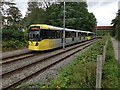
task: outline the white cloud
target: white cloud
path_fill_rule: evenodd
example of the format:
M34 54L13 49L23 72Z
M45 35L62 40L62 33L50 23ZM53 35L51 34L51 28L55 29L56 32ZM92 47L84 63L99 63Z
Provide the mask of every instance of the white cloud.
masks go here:
M15 2L17 6L20 10L22 14L23 18L25 16L27 9L27 4L28 0L23 0L25 1L21 0L16 0L13 2Z
M88 8L89 12L93 12L96 18L97 18L97 23L98 21L97 25L111 25L111 20L115 18L118 8L118 0L114 0L116 1L108 2L88 2ZM94 5L92 4L95 3Z

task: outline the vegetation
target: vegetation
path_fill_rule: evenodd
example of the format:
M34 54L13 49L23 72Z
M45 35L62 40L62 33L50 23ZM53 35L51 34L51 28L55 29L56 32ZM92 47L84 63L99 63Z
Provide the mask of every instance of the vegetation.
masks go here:
M21 12L18 8L18 6L17 8L15 3L14 3L3 1L5 2L0 3L2 4L1 8L2 7L1 11L2 10L1 12L2 16L2 20L3 28L11 26L11 27L16 28L20 28L20 22L22 18L22 16ZM9 7L6 9L4 9L5 4L7 6Z
M118 10L117 17L116 15L115 19L112 20L112 23L115 28L116 32L115 34L115 38L120 41L120 10Z
M56 79L52 81L50 85L49 85L46 87L53 88L91 88L91 89L95 88L96 68L96 63L97 55L103 53L103 50L102 50L106 40L106 39L110 38L109 39L107 47L106 57L106 61L103 68L102 84L102 88L119 88L119 80L120 80L119 76L119 72L118 67L117 60L115 59L114 50L112 46L112 43L110 39L111 38L109 35L108 37L104 37L104 39L100 41L95 44L84 53L76 58L76 60L65 68L62 71Z
M97 31L96 34L98 36L102 36L110 34L112 36L116 35L115 34L114 31Z
M61 70L57 77L56 76L55 80L51 81L52 82L48 85L43 85L39 83L34 83L27 85L25 85L21 88L28 88L32 87L39 88L89 88L93 89L95 88L96 80L96 64L97 56L98 54L102 54L103 52L103 47L107 38L108 37L104 37L104 39L100 40L94 44L94 45L89 48L84 52L81 55L77 56L75 60Z
M27 45L26 42L26 37L24 37L25 33L21 32L23 29L26 30L28 29L29 25L33 24L40 23L48 24L61 27L63 26L63 2L55 2L57 1L45 2L46 1L42 0L41 1L40 3L39 0L36 0L36 2L31 2L31 0L28 1L28 6L26 14L24 18L22 18L22 16L21 12L18 8L15 3L13 3L14 0L6 2L6 0L3 0L1 3L1 10L0 14L2 15L2 22L3 26L0 28L2 28L3 44L3 51L5 51L9 49L9 48L14 49L19 47L23 47ZM96 25L96 19L93 13L89 13L87 9L87 5L86 2L66 2L66 27L69 28L77 29L88 30L92 31L93 30L95 25ZM9 7L6 10L5 6ZM20 38L20 39L18 38L19 36Z
M2 48L3 52L17 49L26 47L27 45L27 32L23 32L13 28L8 27L10 28L4 28L2 31Z
M46 19L45 11L41 6L40 4L43 4L40 2L30 2L30 0L29 0L28 5L27 11L25 16L21 21L21 25L25 28L29 27L29 25L34 24L35 24L38 23L36 24L41 23L45 23L45 17ZM38 0L36 0L36 1L37 1Z
M65 14L66 24L66 28L71 28L81 30L79 29L84 30L91 30L91 32L96 24L96 19L94 15L92 14L94 13L89 13L88 11L86 2L66 2L65 12L66 16ZM45 21L49 24L56 26L63 27L63 9L64 11L63 7L64 9L63 4L64 6L63 2L61 2L57 4L52 4L51 6L46 9L46 16L48 16L47 19L47 21Z
M120 81L118 67L118 63L116 59L115 60L114 50L112 46L112 43L110 39L108 42L106 56L106 57L105 61L106 59L103 69L102 84L102 88L119 88L118 85L119 87L119 82L117 81Z
M54 80L52 81L50 85L48 85L48 87L57 88L57 87L62 88L91 88L91 89L95 88L96 81L95 77L96 79L96 65L97 55L102 54L103 52L103 47L107 38L108 37L103 38L105 39L99 40L99 42L97 42L82 54L75 59L73 63L70 63L72 64L68 66L64 69L62 71L58 77Z
M2 50L3 52L13 50L20 48L22 48L26 46L27 44L27 36L26 38L27 32L22 32L20 24L20 22L22 18L21 18L22 16L21 11L17 8L15 3L10 2L6 2L4 1L1 3L2 7L1 5L2 9L1 8L2 12L1 10L2 17L2 21L3 27L1 27L2 31ZM5 5L9 7L6 9L4 7Z

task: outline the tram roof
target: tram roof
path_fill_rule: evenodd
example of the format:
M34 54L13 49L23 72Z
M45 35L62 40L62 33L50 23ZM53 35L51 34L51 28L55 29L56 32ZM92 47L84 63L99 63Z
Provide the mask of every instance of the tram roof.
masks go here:
M71 29L65 28L65 31L72 31L84 33L91 33L93 32L79 30ZM64 30L64 28L52 26L50 25L47 26L51 29L58 30Z
M32 24L31 26L30 24L30 28L32 26L40 26L41 29L45 29L56 30L64 30L64 28L53 26L45 24ZM84 33L92 33L94 32L80 30L71 29L65 28L65 31L72 31Z

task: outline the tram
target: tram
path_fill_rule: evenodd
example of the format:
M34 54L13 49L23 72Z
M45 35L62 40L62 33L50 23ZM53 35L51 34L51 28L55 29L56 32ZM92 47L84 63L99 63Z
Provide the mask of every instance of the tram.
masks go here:
M48 50L60 47L62 47L63 43L63 31L64 29L60 27L50 26L52 25L40 24L32 24L34 25L30 25L29 30L29 35L28 48L29 50L40 51ZM79 30L69 29L65 28L65 46L81 42L83 41L92 39L94 36L93 37L94 33L92 32Z

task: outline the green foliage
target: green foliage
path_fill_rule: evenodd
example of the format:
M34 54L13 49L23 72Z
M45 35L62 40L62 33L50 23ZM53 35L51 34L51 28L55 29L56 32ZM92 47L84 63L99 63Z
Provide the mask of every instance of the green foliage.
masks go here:
M20 11L17 7L13 6L11 6L11 7L6 10L8 11L6 11L8 16L7 17L7 21L11 26L11 24L14 25L18 24L18 23L20 20L22 15Z
M26 84L22 86L20 86L18 87L22 90L23 89L34 88L34 89L37 88L37 89L43 87L44 85L39 84L41 83L32 83L30 84Z
M66 2L66 8L65 6L66 12L65 11L66 15L66 28L80 29L85 30L91 30L91 32L96 24L96 19L94 15L92 14L94 13L89 13L87 9L87 5L86 2ZM48 15L46 23L49 24L56 26L62 27L63 25L63 2L62 2L58 4L53 4L48 8L47 8L46 13L47 17Z
M62 70L58 77L54 80L52 81L50 85L46 86L49 88L89 88L93 89L95 88L96 80L96 64L97 56L98 54L102 54L103 52L103 47L107 38L108 37L104 37L104 39L100 40L97 42L87 50L75 59L72 63Z
M18 6L17 8L15 3L11 3L14 1L10 2L2 2L2 7L1 5L2 8L2 12L1 10L2 14L2 19L4 27L9 26L11 26L15 28L20 28L20 23L19 23L21 19L22 15L20 9L19 11ZM5 4L8 8L6 10L4 6Z
M116 15L115 19L113 19L111 24L113 24L113 26L114 26L116 31L115 35L116 39L120 41L120 10L118 10L117 17Z
M27 15L23 20L25 20L25 21L23 21L25 23L26 26L32 25L31 24L44 23L46 21L44 20L45 19L44 16L45 16L45 11L43 9L36 8L32 9L32 11L31 11L32 12ZM22 22L22 21L21 22Z
M13 28L4 28L2 31L2 39L5 40L9 40L16 39L20 41L24 41L25 37L24 39L24 32L18 30Z
M117 60L115 58L114 51L111 40L108 41L106 56L106 59L104 60L106 60L103 68L103 72L102 83L102 87L105 88L119 88L118 86L119 76L118 72L119 74Z
M97 36L101 36L108 35L108 34L112 36L114 36L115 32L113 31L98 31L96 32Z
M20 23L21 23L22 26L26 28L27 27L32 24L43 23L45 23L45 15L46 17L44 9L40 8L39 5L40 2L28 2L28 10L26 16L22 19Z
M27 46L27 32L23 32L13 28L8 27L10 28L4 28L2 31L2 41L3 47L2 45L3 52L7 50L12 50L13 48L13 50L18 48Z

